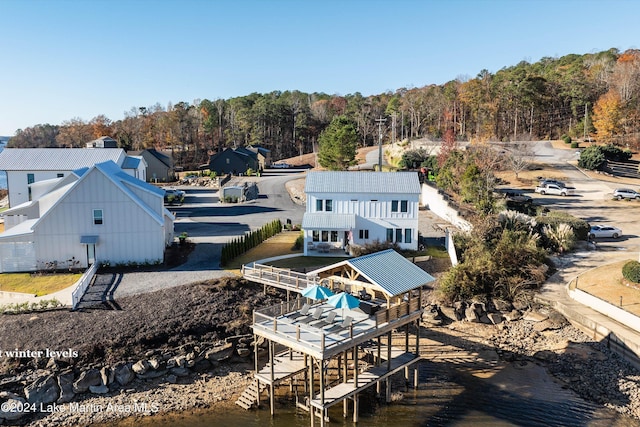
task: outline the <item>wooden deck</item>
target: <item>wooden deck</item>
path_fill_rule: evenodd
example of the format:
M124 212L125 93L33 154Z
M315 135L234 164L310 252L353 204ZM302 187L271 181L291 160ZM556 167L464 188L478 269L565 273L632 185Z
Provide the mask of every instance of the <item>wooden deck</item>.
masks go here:
M243 277L247 280L289 291L300 293L307 287L317 283L315 279L309 277L305 274L287 269L273 267L271 266L254 263L251 265L242 265L242 271Z
M284 380L303 372L306 368L304 361L304 355L295 352L290 356L289 352L286 351L274 357L274 377L273 384L276 384ZM261 382L270 385L271 383L271 365L267 363L259 372L255 374L255 378Z
M354 377L346 381L324 391L324 403L318 396L310 401L311 405L319 409L326 409L364 390L373 385L377 382L385 379L406 367L419 361L421 358L412 353L408 353L402 352L391 359L391 369L387 369L386 364L383 366L372 367L358 374L356 385Z

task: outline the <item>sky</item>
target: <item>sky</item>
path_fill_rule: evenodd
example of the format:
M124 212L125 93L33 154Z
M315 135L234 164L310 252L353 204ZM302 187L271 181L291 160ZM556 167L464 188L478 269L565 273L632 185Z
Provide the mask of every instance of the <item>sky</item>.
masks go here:
M56 125L77 118L87 121L101 114L116 122L134 108L207 99L226 99L255 93L292 90L341 95L360 93L365 96L475 77L483 68L493 73L522 61L535 62L545 57L592 53L615 48L621 51L638 48L640 41L640 1L632 0L0 0L0 135L11 136L19 129L45 123Z

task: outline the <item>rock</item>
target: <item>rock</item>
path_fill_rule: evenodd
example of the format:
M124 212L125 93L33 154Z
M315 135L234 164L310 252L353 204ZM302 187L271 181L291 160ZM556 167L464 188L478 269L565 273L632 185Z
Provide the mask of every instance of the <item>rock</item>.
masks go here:
M233 352L233 343L226 343L226 344L212 348L205 353L205 358L210 361L220 362L229 358Z
M114 374L115 379L120 385L124 386L131 382L135 377L134 373L128 364L115 365L117 366L113 369L115 376Z
M514 309L514 310L504 314L504 318L508 321L510 322L519 320L522 316L520 312Z
M512 310L513 308L512 304L506 301L498 299L493 299L492 302L493 306L499 311L504 312L508 312Z
M487 311L486 307L484 303L476 302L472 304L473 309L476 313L478 318L481 318L483 314L485 314Z
M211 367L211 363L207 360L200 360L195 363L193 370L200 373L200 372L204 372L208 371Z
M27 402L23 398L13 393L9 392L0 392L0 401L3 403L0 407L0 420L4 420L13 421L18 420L28 413L27 412L17 411Z
M456 320L460 321L465 319L466 318L466 314L465 314L467 306L467 304L463 301L458 301L454 303L454 313Z
M496 325L502 323L503 319L501 313L489 313L488 316L492 324Z
M177 381L177 376L173 374L171 374L167 376L167 382L172 383L170 384L175 384Z
M479 316L479 322L485 324L494 324L488 316L488 313L483 313L483 314Z
M60 390L60 396L56 402L58 404L70 402L76 396L73 390L73 386L74 374L71 372L67 372L59 375L58 378L58 386Z
M108 392L109 390L108 386L107 386L103 384L102 385L96 386L90 386L89 389L90 392L96 394L104 394Z
M151 369L156 370L160 367L160 362L156 359L152 359L148 361L149 365Z
M166 374L167 370L162 369L164 370L150 370L146 372L143 374L136 374L137 378L145 380L147 379L151 379L160 377Z
M136 374L141 375L145 374L150 367L149 361L145 360L141 360L137 362L132 366L132 369Z
M186 362L186 358L183 356L179 356L174 359L175 361L175 365L178 367L184 367Z
M189 369L181 367L175 367L170 370L170 371L172 374L177 376L178 377L183 377L189 375L190 373Z
M112 370L107 367L104 367L100 369L101 380L103 385L108 385L112 383L113 382L113 378L114 376Z
M88 391L90 386L97 386L102 384L102 380L100 372L96 369L90 369L81 373L78 378L73 384L73 392L77 394L82 393Z
M58 398L60 394L60 390L57 383L56 378L52 375L41 377L28 386L24 388L25 397L29 403L38 403L36 404L44 403L46 404L55 402Z
M536 322L540 322L545 320L549 317L545 315L538 312L532 311L528 311L522 316L523 320L531 321Z
M465 310L465 314L464 318L468 321L473 322L479 322L480 320L476 312L473 307L469 307Z

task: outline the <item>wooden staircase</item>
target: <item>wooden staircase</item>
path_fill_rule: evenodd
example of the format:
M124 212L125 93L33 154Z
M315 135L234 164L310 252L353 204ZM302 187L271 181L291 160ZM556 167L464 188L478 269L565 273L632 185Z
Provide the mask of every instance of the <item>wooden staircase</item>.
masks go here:
M235 403L239 406L247 410L257 406L258 400L259 395L266 389L266 385L258 381L253 381L244 391L236 401Z

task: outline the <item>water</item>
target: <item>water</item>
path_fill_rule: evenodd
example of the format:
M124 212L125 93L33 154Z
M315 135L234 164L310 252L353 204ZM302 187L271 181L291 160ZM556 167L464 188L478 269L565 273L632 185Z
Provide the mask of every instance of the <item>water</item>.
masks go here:
M622 427L639 426L638 421L623 416L613 411L580 399L572 392L555 383L542 367L529 363L501 364L492 368L479 369L447 363L422 362L420 366L420 387L417 391L399 384L394 385L394 391L403 391L403 400L389 404L378 402L372 392L360 398L361 405L358 425L367 427L396 426L401 427L446 426L474 426L497 427L508 426L543 427L563 426ZM170 415L117 422L108 425L122 427L128 426L225 427L261 427L265 426L284 427L305 427L311 425L308 413L295 409L293 403L278 402L275 418L270 416L268 405L263 401L263 407L256 411L246 411L239 408L214 408L203 412ZM329 410L330 426L353 427L351 409L347 420L342 417L342 404L337 404Z

